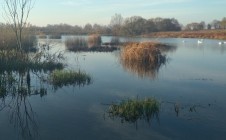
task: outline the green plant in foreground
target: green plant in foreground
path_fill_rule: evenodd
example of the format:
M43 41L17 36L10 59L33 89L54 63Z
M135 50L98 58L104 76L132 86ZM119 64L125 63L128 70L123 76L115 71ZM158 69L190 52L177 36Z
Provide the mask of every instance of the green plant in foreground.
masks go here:
M80 86L89 85L91 81L91 77L87 74L85 72L77 71L79 72L75 71L59 70L54 70L51 74L49 78L51 84L53 84L55 88L65 86L72 85L76 85Z
M148 99L140 100L137 99L133 100L131 99L123 101L119 104L113 104L109 107L108 111L110 118L114 118L116 117L121 118L122 122L124 121L129 122L135 123L139 119L143 119L148 122L149 122L154 118L156 117L158 120L160 108L160 104L156 99L152 98L146 98Z

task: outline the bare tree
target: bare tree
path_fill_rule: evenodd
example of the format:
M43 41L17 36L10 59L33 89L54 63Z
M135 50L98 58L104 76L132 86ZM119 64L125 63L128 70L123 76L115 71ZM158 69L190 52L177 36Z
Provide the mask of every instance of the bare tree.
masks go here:
M110 26L112 30L114 36L115 35L119 35L120 34L123 22L123 16L122 18L121 14L115 14L115 15L111 17Z
M24 28L26 25L28 17L32 8L34 4L34 0L4 0L5 3L4 8L5 13L7 22L10 24L16 36L18 50L22 51L22 32Z

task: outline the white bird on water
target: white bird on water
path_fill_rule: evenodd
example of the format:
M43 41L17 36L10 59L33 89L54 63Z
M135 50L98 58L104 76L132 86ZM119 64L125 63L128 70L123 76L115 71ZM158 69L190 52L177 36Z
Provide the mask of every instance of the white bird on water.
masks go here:
M217 44L221 45L225 43L224 42L220 42Z
M203 39L199 40L198 39L198 44L202 44L203 43Z

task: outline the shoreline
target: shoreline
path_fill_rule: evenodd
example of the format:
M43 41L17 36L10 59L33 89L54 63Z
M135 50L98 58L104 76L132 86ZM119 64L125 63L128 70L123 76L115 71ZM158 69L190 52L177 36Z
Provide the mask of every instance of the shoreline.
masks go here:
M226 40L226 30L202 30L200 31L180 31L176 32L172 31L166 32L154 32L149 34L141 35L143 37L160 38L192 38L209 39L213 39Z

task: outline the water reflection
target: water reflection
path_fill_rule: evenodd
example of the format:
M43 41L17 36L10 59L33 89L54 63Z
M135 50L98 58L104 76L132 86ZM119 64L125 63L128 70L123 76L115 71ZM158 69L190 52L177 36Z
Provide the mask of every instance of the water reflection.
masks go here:
M139 77L144 78L148 77L152 79L155 79L157 76L159 70L162 65L166 64L165 62L153 64L142 63L136 62L127 62L122 60L120 61L122 65L125 70L138 76Z
M0 111L9 112L9 122L14 126L16 130L18 130L20 137L23 139L31 140L32 139L38 139L39 137L39 130L37 121L37 117L32 107L32 103L30 102L30 98L33 96L40 96L41 98L47 95L48 80L48 76L51 72L50 73L36 72L28 70L25 72L1 72L0 75ZM75 86L83 86L87 83L86 78L84 82L84 76L77 81L72 83ZM61 80L62 85L61 86L52 84L54 87L61 88L65 85L63 84ZM71 83L67 83L67 86L71 85ZM90 84L90 81L87 82Z
M35 95L40 95L41 97L45 94L47 94L47 89L43 87L39 89L34 89L31 85L30 73L29 71L25 73L1 73L0 76L0 98L1 100L0 111L6 110L9 111L9 118L10 122L19 132L23 139L33 139L38 137L38 131L37 118L31 104L29 100L29 97Z

